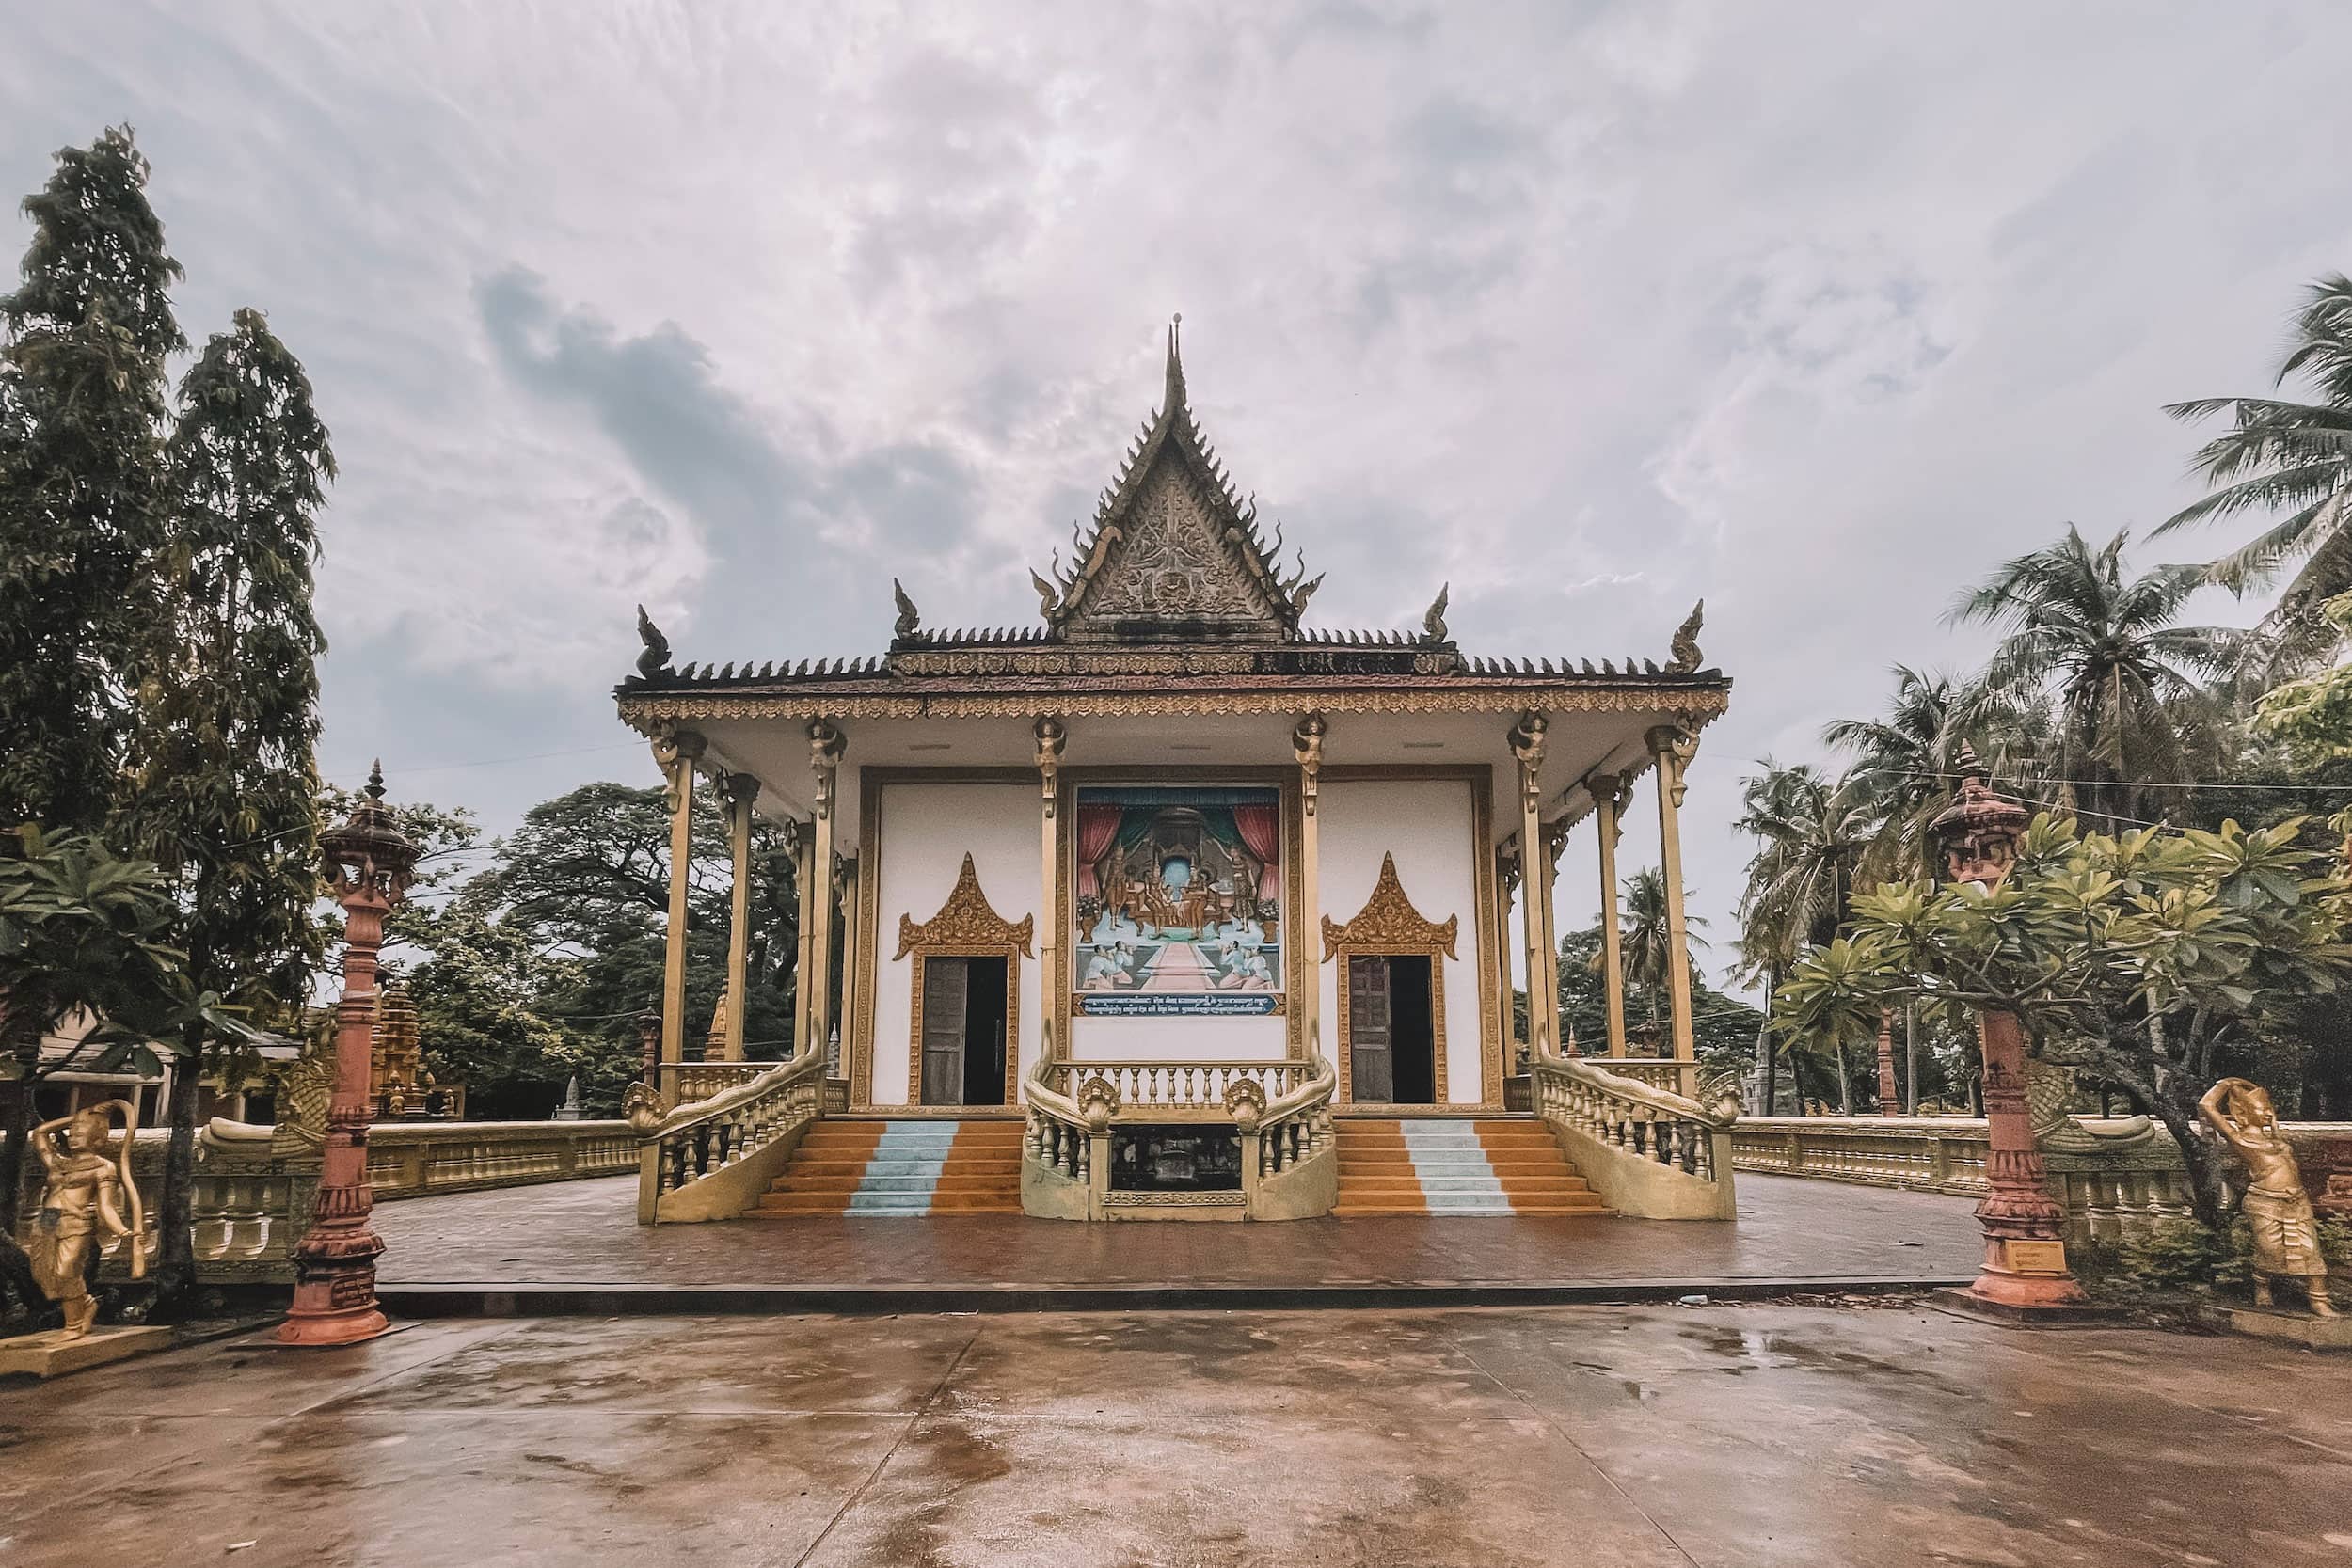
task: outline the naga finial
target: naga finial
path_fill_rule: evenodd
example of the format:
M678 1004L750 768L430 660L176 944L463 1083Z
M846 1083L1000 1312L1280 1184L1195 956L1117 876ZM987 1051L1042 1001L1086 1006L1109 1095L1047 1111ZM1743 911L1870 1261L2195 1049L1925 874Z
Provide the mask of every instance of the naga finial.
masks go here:
M1672 660L1666 667L1666 673L1679 674L1694 673L1700 666L1702 655L1697 638L1703 624L1704 600L1700 599L1674 635L1671 645Z
M1055 616L1059 597L1058 591L1053 583L1033 569L1029 572L1032 586L1040 595L1041 616L1049 621Z
M1449 631L1444 615L1450 599L1450 582L1443 584L1423 618L1423 640L1432 643L1443 643L1449 639Z
M898 579L893 577L893 595L898 613L894 626L894 638L900 640L910 640L918 636L920 631L919 611Z
M644 647L636 662L640 676L650 681L668 672L672 657L671 645L641 603L637 607L637 630Z

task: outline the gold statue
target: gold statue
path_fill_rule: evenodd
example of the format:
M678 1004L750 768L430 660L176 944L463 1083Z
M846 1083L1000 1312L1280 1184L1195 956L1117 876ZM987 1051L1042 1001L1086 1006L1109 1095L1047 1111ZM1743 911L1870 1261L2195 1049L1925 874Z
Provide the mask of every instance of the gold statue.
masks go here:
M132 1173L132 1151L137 1122L136 1107L130 1101L113 1100L42 1123L33 1130L33 1146L46 1171L46 1181L29 1249L35 1277L44 1293L65 1312L65 1326L56 1338L69 1341L87 1336L99 1307L85 1280L95 1231L103 1231L107 1239L128 1238L133 1277L144 1277L146 1266L141 1199ZM113 1110L121 1110L125 1126L119 1152L111 1159L104 1151ZM63 1149L51 1134L64 1131Z
M2273 1281L2292 1278L2304 1288L2312 1314L2322 1317L2337 1316L2329 1297L2327 1264L2321 1253L2314 1212L2291 1148L2279 1125L2271 1099L2264 1088L2247 1079L2233 1077L2217 1081L2199 1102L2200 1117L2218 1132L2247 1165L2250 1180L2240 1203L2253 1241L2253 1298L2256 1307L2273 1307Z

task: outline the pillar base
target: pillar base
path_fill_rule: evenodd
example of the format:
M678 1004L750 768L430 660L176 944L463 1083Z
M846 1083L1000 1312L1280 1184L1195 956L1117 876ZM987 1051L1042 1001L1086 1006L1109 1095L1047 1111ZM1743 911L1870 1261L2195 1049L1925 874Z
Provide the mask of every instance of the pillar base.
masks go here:
M2094 1305L2080 1297L2078 1287L2075 1301L2040 1302L2012 1300L2001 1295L1982 1294L1973 1286L1966 1288L1943 1288L1930 1292L1929 1302L1939 1308L2003 1326L2047 1327L2096 1327L2125 1322L2128 1316L2121 1309Z
M271 1338L277 1345L304 1348L332 1348L364 1342L396 1331L396 1327L373 1300L361 1307L305 1312L298 1304Z

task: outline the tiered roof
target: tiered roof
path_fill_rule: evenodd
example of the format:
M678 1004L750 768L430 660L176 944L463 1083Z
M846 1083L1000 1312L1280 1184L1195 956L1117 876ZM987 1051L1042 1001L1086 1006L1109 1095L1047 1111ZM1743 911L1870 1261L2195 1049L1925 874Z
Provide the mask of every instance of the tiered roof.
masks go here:
M1189 409L1176 326L1169 327L1162 404L1141 425L1089 524L1073 526L1073 558L1033 574L1041 625L1014 628L930 630L896 583L898 616L887 654L847 659L672 665L668 644L641 610L639 674L616 689L625 718L636 721L707 710L690 693L775 699L725 710L823 714L1020 711L1045 696L1152 691L1200 711L1276 711L1311 689L1366 694L1373 707L1670 707L1702 720L1723 710L1730 682L1700 662L1697 610L1676 637L1671 660L1487 659L1462 655L1447 628L1442 587L1418 631L1302 628L1299 620L1320 582L1295 550L1286 573L1280 527L1265 537L1253 501L1239 494Z

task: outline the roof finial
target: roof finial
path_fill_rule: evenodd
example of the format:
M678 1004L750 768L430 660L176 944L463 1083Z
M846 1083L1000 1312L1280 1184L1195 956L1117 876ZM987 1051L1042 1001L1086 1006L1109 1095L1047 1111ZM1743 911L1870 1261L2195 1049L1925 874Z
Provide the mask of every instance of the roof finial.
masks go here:
M1182 317L1179 311L1172 318L1168 336L1168 351L1164 409L1170 418L1186 408L1185 387L1180 354L1180 331Z
M363 792L372 800L380 802L384 797L386 790L380 759L373 761L369 782Z

